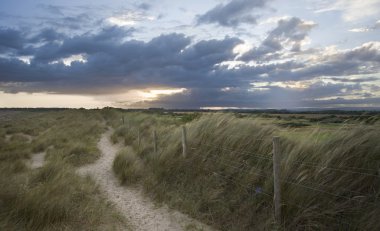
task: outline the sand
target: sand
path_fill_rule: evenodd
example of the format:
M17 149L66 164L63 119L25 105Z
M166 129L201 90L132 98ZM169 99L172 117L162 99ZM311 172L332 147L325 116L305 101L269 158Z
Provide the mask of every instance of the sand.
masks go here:
M134 230L143 231L158 231L199 230L212 230L211 228L177 211L170 209L165 205L158 207L147 197L143 195L142 191L139 189L134 187L122 186L112 171L112 164L116 154L120 147L112 144L109 138L113 130L109 130L103 134L98 144L98 147L102 154L96 163L82 167L77 171L83 175L89 175L94 178L106 196L128 220ZM133 151L132 147L127 147L132 153Z

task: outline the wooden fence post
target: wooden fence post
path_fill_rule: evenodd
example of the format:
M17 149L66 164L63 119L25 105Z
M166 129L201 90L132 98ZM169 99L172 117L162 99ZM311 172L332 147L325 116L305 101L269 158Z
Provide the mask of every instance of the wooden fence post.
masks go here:
M123 115L122 118L123 126L125 124L124 117Z
M157 153L157 135L155 129L153 132L153 138L154 152L155 156Z
M140 130L138 127L138 133L137 136L138 134L137 140L138 138L138 152L140 149L140 145L141 139Z
M274 185L274 206L275 212L274 210L275 220L278 225L282 224L281 223L281 195L280 174L280 164L281 160L280 145L280 138L276 136L277 137L273 137L273 165Z
M182 150L183 148L182 152L184 158L185 157L187 156L187 142L186 127L184 126L182 126Z

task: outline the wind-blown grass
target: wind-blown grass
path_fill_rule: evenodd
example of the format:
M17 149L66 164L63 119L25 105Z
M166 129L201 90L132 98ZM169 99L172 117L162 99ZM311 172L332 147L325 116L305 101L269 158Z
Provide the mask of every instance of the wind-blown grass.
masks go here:
M128 152L123 152L115 159L114 170L119 177L127 183L135 183L134 179L143 184L146 192L158 201L164 202L222 230L265 230L279 228L290 230L379 230L380 226L377 220L379 216L380 177L378 172L380 160L380 145L378 141L379 131L370 127L329 131L321 129L309 129L310 133L294 139L290 128L287 132L275 126L263 124L253 119L238 119L230 114L207 115L186 124L188 136L189 152L186 158L182 158L181 141L181 129L174 123L168 125L160 124L154 127L159 135L159 152L156 156L152 150L152 141L150 136L145 136L136 156L128 156ZM283 213L283 221L280 227L274 226L273 215L272 137L276 135L281 135L281 174ZM140 123L131 123L131 128L139 127ZM147 116L143 114L147 123L153 124ZM136 138L130 141L136 149ZM153 126L144 130L151 131ZM144 168L144 174L139 172Z
M64 163L54 162L56 163L50 163L32 173L31 177L27 182L25 177L23 184L15 184L11 190L5 192L1 192L2 198L7 197L7 200L3 200L3 205L2 212L7 212L7 218L10 222L19 225L16 229L37 230L85 230L89 229L94 230L112 229L122 222L122 218L116 213L111 205L105 202L95 185L90 178L84 178L76 176L73 169ZM8 224L3 227L7 230L12 227ZM11 181L6 186L11 186ZM115 222L114 226L110 221Z
M114 207L103 198L96 185L89 177L78 176L75 172L75 167L95 161L98 157L97 141L104 130L103 117L100 111L72 110L59 110L61 111L38 112L18 112L15 117L7 120L0 120L0 148L0 230L124 230L128 229L126 222L116 211ZM31 169L27 163L30 157L37 152L46 152L45 164L42 168ZM31 143L23 133L31 136Z

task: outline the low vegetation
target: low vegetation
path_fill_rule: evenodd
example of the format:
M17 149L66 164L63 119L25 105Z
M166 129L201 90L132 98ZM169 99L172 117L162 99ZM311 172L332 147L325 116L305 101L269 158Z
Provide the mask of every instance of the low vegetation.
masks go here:
M127 222L116 212L114 207L103 198L96 185L89 177L83 177L76 174L77 167L94 162L99 156L97 141L108 125L114 127L112 142L125 145L114 160L113 171L125 185L137 184L142 185L147 195L221 230L379 230L380 226L376 219L380 216L380 168L379 118L378 114L349 115L263 114L193 113L189 112L181 113L158 111L146 113L107 109L96 110L0 111L0 230L128 230ZM273 218L272 136L281 136L281 147L282 223L277 225ZM29 163L35 153L46 153L44 167L33 169ZM186 157L182 156L181 132L183 124L187 130L188 151ZM153 139L154 130L157 136L158 152L154 152Z
M311 126L294 127L290 126L274 126L290 120L257 116L246 116L240 119L231 114L205 114L184 122L172 115L156 115L140 113L120 113L113 139L117 142L122 142L128 146L121 151L114 161L114 171L124 184L142 184L147 194L160 202L165 203L222 230L268 230L275 229L298 230L379 230L380 226L376 219L380 216L380 176L378 171L380 160L380 144L377 139L380 134L377 122L368 127L366 122L354 120L339 127L330 124L320 125L309 122ZM281 136L281 174L283 213L281 225L277 226L273 218L272 136ZM186 125L188 141L188 156L182 157L181 134L180 125ZM153 129L158 135L158 153L154 153L152 134ZM119 119L125 117L124 126ZM298 123L299 117L292 122Z
M13 112L8 117L6 112L1 111L0 121L0 230L123 230L127 229L125 220L116 211L114 207L103 198L96 185L89 177L81 177L75 173L76 167L95 161L99 155L99 151L96 146L98 138L105 128L102 113L98 111L74 110L61 110L59 111L34 112L25 111ZM29 164L30 159L36 152L46 152L44 167L32 169Z

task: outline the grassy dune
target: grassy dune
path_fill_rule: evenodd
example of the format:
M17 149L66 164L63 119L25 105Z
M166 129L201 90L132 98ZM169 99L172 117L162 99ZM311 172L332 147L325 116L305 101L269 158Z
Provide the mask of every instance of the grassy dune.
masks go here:
M97 141L104 129L102 112L81 110L66 110L62 111L36 112L17 112L10 117L0 118L0 230L126 230L126 224L122 217L115 211L114 207L103 198L94 182L89 178L78 176L75 172L75 167L95 161L99 155L99 151L96 146ZM45 164L42 168L31 169L28 163L30 157L36 152L46 152ZM25 138L25 135L29 135L31 139Z
M186 158L182 158L180 125L184 123L182 119L172 116L131 113L126 115L127 124L116 128L114 136L115 142L120 141L132 146L138 154L133 155L129 147L121 151L114 162L114 171L125 184L141 183L150 196L222 230L268 230L275 229L298 230L380 230L380 223L376 220L380 215L380 176L378 170L380 166L380 144L378 140L380 133L376 125L366 126L358 123L347 128L343 126L333 129L327 126L314 126L310 128L300 129L283 128L260 118L237 118L233 115L221 114L205 115L186 123L189 147L189 152ZM281 137L281 152L282 156L281 177L283 204L283 221L280 227L275 226L273 219L273 207L272 147L271 138L277 134ZM158 156L153 153L151 133L154 128L158 132ZM138 130L142 138L139 147L136 140Z

